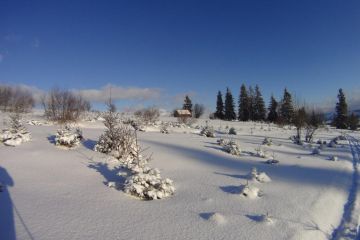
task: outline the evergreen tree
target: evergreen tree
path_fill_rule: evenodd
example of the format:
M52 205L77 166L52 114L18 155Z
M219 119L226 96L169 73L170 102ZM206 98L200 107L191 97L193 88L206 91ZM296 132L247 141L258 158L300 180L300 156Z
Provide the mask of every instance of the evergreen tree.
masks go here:
M191 114L192 110L192 102L188 95L186 95L184 100L183 109L185 110L189 110Z
M249 98L247 90L244 84L242 84L240 89L240 93L238 105L239 105L238 112L238 119L241 121L248 121L250 117L249 106Z
M277 110L278 106L278 102L276 100L273 96L273 94L271 97L269 106L268 111L269 111L267 119L269 122L273 122L273 123L278 121L278 114Z
M292 123L292 122L294 115L294 109L293 105L292 98L291 94L288 92L286 88L285 87L283 98L281 103L280 112L281 117L284 122L284 123L288 124Z
M349 117L348 123L351 130L357 130L359 123L359 118L353 111L352 113Z
M249 86L248 96L249 108L248 106L249 112L249 118L250 120L254 120L255 112L255 93L253 88L251 87L253 86Z
M224 105L221 91L218 91L216 107L215 117L219 119L224 119Z
M343 91L340 87L338 95L338 101L336 105L336 111L334 121L336 128L341 129L347 129L348 112L346 100L345 95L343 92Z
M225 114L224 119L229 121L234 120L236 119L236 115L234 109L234 100L232 95L228 87L227 90L225 98Z
M254 106L254 120L257 121L264 121L266 116L266 112L265 105L262 95L260 91L260 89L258 85L256 85L255 88Z

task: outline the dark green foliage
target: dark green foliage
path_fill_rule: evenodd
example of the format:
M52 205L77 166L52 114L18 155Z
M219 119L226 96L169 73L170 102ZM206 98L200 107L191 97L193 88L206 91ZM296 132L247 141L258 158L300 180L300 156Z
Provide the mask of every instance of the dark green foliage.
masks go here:
M250 120L254 120L255 110L255 93L253 88L251 87L253 86L249 86L248 96L249 108L248 106L249 112L249 118Z
M235 109L234 104L234 100L232 95L228 87L227 90L225 98L225 114L224 119L229 121L234 120L236 119L236 115L234 109Z
M242 85L240 89L239 103L238 101L239 106L238 111L238 119L241 121L248 121L250 118L249 106L250 106L249 102L249 98L247 90L244 84L242 84Z
M224 105L221 91L218 91L216 106L215 118L220 119L224 119Z
M190 110L188 111L192 112L192 102L188 95L186 95L184 100L183 109L186 110Z
M336 112L334 118L334 125L339 129L347 129L348 127L348 110L345 95L343 92L343 91L340 87L338 95L338 101L336 105Z
M258 121L264 121L265 119L266 113L265 104L262 95L260 91L260 89L258 85L256 85L255 88L254 106L254 111L253 120Z
M273 123L278 121L278 113L277 111L278 107L278 103L274 97L273 98L273 94L271 97L269 106L268 111L269 111L267 119L269 122L273 122Z
M353 112L350 116L348 122L349 126L351 130L357 130L359 123L359 117Z
M291 94L288 92L286 88L285 87L283 98L281 103L280 112L281 118L283 122L283 123L288 124L292 123L292 122L294 115L294 109L293 105L292 98Z

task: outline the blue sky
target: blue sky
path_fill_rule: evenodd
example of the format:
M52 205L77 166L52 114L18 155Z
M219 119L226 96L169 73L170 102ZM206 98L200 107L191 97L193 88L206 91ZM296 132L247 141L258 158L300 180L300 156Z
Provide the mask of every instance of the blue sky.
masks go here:
M157 104L169 108L180 105L183 94L191 93L194 102L201 102L214 109L217 91L230 87L236 98L241 84L252 85L259 84L267 103L272 92L279 99L284 87L308 102L327 102L336 97L338 88L342 86L351 98L358 96L360 84L360 1L306 1L285 0L281 1L185 1L30 1L0 1L0 83L25 84L46 91L54 86L82 90L87 93L96 89L105 89L110 83L119 94L119 105Z

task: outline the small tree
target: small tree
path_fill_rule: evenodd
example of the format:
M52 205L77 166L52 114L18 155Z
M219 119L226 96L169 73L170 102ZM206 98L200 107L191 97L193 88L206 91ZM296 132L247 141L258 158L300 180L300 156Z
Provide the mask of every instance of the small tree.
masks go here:
M195 104L194 106L193 113L195 118L200 118L204 113L205 109L204 105L200 104Z
M237 119L236 118L236 116L234 108L234 100L230 90L227 87L227 90L225 100L225 114L224 119L229 121Z
M183 109L185 110L189 110L191 114L192 110L192 102L188 95L186 95L184 100Z
M218 91L216 106L215 118L222 119L224 119L224 105L221 91Z
M269 106L268 111L269 111L267 119L269 122L273 122L273 123L278 121L278 111L277 113L278 107L278 103L274 97L273 94L271 97Z
M348 127L348 109L346 101L345 95L342 89L340 87L338 95L338 101L336 105L334 121L334 125L339 129L347 129Z
M357 129L359 125L359 118L353 111L349 118L348 123L349 126L351 130L357 130Z

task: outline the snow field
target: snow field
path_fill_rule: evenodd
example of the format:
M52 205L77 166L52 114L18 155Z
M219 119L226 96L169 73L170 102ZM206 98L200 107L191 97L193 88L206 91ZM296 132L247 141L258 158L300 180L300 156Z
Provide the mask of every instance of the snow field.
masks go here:
M139 201L113 188L107 188L108 182L126 181L118 174L120 165L107 156L92 150L98 137L103 131L103 127L97 122L81 123L84 139L83 144L77 148L66 151L56 148L47 138L56 132L57 126L26 126L32 135L32 140L14 148L0 146L1 159L0 164L14 180L14 187L8 187L12 202L19 214L13 213L17 239L30 239L29 234L36 239L225 239L329 239L335 227L341 223L344 205L347 201L352 179L352 156L347 145L340 145L336 148L326 148L317 155L312 155L312 148L292 144L288 138L294 131L282 129L265 125L249 123L231 123L211 121L215 130L226 124L235 128L238 134L230 137L238 142L242 151L253 152L263 141L266 136L272 139L272 146L262 146L262 149L274 154L280 162L275 165L264 164L264 159L256 156L248 155L234 156L223 151L214 138L199 136L194 129L186 129L187 134L183 134L183 129L169 128L170 134L162 134L158 132L139 132L140 145L150 147L149 152L153 154L152 166L160 169L163 176L173 179L177 190L174 196L164 200L154 201ZM238 188L248 182L262 191L263 195L254 199L240 197ZM264 172L271 178L271 182L263 183L249 179L249 172L255 167L260 172ZM316 136L327 141L339 134L337 132L322 131ZM328 157L338 155L338 161L330 161ZM221 137L228 138L227 134L216 133ZM272 223L268 225L268 216Z

